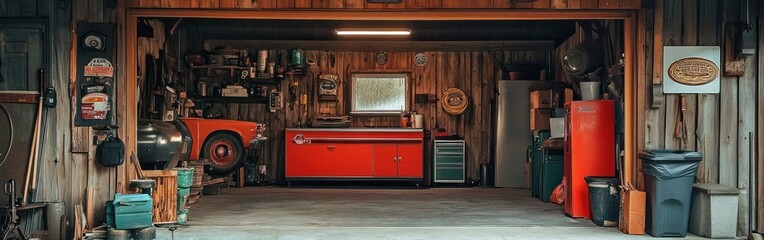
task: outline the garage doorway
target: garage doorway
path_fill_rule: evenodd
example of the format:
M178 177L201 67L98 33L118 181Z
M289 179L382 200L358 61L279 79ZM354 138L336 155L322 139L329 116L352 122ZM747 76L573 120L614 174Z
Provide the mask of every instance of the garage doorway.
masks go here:
M412 63L418 53L423 53L445 68L458 68L462 61L489 62L502 62L507 58L512 59L512 54L507 55L503 52L520 51L527 51L531 48L548 54L537 54L535 61L550 70L554 69L553 64L557 64L553 51L570 36L557 40L551 40L551 50L548 42L540 44L515 40L516 48L510 45L488 46L463 42L458 46L415 46L394 51L384 51L379 46L371 47L362 44L350 45L331 45L330 39L313 45L313 49L307 44L301 44L282 39L284 43L269 43L269 39L256 41L246 40L254 37L239 33L240 39L231 40L233 31L224 30L223 26L242 26L246 22L277 26L281 24L299 25L298 21L374 21L389 22L402 19L450 23L465 21L499 22L524 21L528 23L545 21L552 22L558 21L577 26L575 20L605 19L615 21L622 25L621 39L628 39L623 47L624 56L624 103L625 135L624 139L625 153L624 169L631 169L635 151L632 146L635 136L632 121L635 114L633 80L633 52L634 20L631 12L610 11L594 12L584 18L575 12L556 12L547 15L537 11L512 11L512 15L499 11L480 11L444 14L435 12L421 13L396 12L391 14L378 12L360 13L299 12L291 11L287 12L269 11L256 14L232 11L134 10L128 10L127 32L129 36L136 36L140 31L139 23L144 23L148 20L160 20L168 31L186 32L186 36L192 36L177 44L175 49L168 49L164 51L175 52L175 63L179 70L190 47L189 41L196 42L196 52L206 51L200 41L211 35L221 37L209 41L223 45L226 44L253 49L281 49L267 54L272 58L289 57L288 49L304 48L306 59L320 60L316 64L325 64L327 69L334 69L322 73L339 75L343 77L355 72L374 70L391 73L405 73L414 79L431 73L418 71L415 67L402 66L377 67L378 62L369 62L371 68L336 68L337 61L379 61L378 55L382 50L388 59L411 59ZM330 114L345 115L345 107L342 103L324 104L316 100L317 106L300 106L298 97L296 106L290 106L289 100L276 107L276 111L288 111L296 120L276 122L259 115L267 115L271 110L270 99L249 99L253 101L263 101L252 106L242 107L231 107L229 102L212 103L212 109L225 109L218 115L228 118L261 122L266 122L270 139L264 146L268 153L263 152L258 154L260 158L279 159L283 153L283 129L302 125L310 118L306 115L324 112ZM477 139L484 139L480 146L486 151L475 151L473 159L481 159L473 162L467 168L471 173L466 174L476 180L480 163L496 158L491 154L492 138L485 138L484 131L492 135L493 130L469 132ZM481 99L489 101L473 101L480 113L467 113L478 115L492 129L495 124L492 99L494 94L495 85L489 85L484 88L491 91L481 91ZM128 86L138 86L135 80L142 76L132 64L145 57L134 55L140 48L137 39L129 37L127 46L128 72ZM398 117L371 119L356 116L351 124L356 127L391 127L398 122ZM488 189L490 197L498 197L503 194L518 195L530 195L527 191L508 189ZM278 182L284 170L277 159L269 163L268 175L275 176L274 182ZM491 79L502 79L501 74L504 63L497 63L500 67L492 71L481 72L475 79L480 81L487 76ZM467 120L460 120L456 124L448 125L449 130L456 129L469 129L478 123ZM278 84L277 88L284 94L283 99L289 99L290 84ZM289 194L289 189L268 189L266 191L273 194L275 200L282 194ZM418 108L422 109L429 108L435 109L431 114L438 115L436 106L427 106L427 101L434 100L428 97ZM443 90L441 86L436 86L431 89L420 87L436 95ZM460 82L455 79L450 81L464 88L471 87L471 82ZM318 88L300 90L297 95L317 93ZM427 123L430 128L441 127L437 117ZM299 189L295 191L310 197L312 189ZM138 112L131 112L134 107L128 107L127 116L140 116ZM556 79L555 72L549 71L545 79ZM235 190L235 195L248 195L246 190ZM626 179L631 179L631 170L624 172ZM429 163L424 163L425 172L431 171ZM197 88L188 93L201 94L201 90ZM542 20L540 16L551 16L555 19ZM135 142L128 142L128 148L135 148ZM127 96L141 97L135 91ZM226 196L221 201L231 201L236 201ZM186 87L199 84L189 83L182 83ZM433 80L445 74L434 74ZM183 21L192 23L184 28ZM227 73L236 77L242 73ZM387 49L394 49L393 45L386 45ZM256 37L259 32L248 32ZM500 58L493 52L502 52ZM202 115L210 116L208 112L202 111ZM129 117L127 125L133 125ZM417 96L409 96L415 101ZM366 195L374 195L373 190L366 190L373 192ZM260 111L265 114L252 114ZM318 80L316 75L311 81ZM451 118L444 114L442 118ZM402 193L389 193L394 195L407 193ZM463 192L455 194L473 194ZM410 105L416 107L418 102ZM478 194L484 194L481 189ZM472 36L479 35L472 32ZM293 81L284 80L288 83Z

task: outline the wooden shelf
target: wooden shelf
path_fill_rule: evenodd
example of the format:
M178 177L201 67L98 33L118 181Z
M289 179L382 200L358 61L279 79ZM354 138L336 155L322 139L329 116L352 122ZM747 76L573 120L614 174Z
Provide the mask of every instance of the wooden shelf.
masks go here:
M249 84L260 85L276 85L280 84L281 80L277 80L273 78L262 78L246 79L242 80L238 79L236 80L217 78L211 78L203 79L201 78L196 81L205 82L237 82L242 83L240 82L245 82Z
M194 69L235 69L240 70L249 69L249 67L236 66L232 65L201 65L197 66L192 66L189 68Z
M279 85L281 81L282 80L277 80L273 78L255 78L253 79L249 79L243 80L250 84L263 85Z
M268 103L268 97L196 97L192 99L201 103Z

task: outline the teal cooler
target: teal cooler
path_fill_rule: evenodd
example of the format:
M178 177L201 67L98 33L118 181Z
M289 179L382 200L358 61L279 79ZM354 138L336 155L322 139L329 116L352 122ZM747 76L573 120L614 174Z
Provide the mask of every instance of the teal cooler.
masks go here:
M106 221L108 225L116 229L124 230L131 229L139 229L152 226L152 221L153 199L147 194L115 194L114 201L108 201L106 204Z

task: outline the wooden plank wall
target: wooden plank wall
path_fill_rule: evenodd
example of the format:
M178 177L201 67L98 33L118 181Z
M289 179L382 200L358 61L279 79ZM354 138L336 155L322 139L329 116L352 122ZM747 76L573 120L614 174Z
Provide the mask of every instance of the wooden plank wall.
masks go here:
M644 118L644 143L644 148L663 148L691 150L701 152L704 157L696 176L697 183L717 183L742 189L738 219L738 234L747 232L749 160L756 151L750 151L749 146L756 141L757 74L760 70L755 61L762 56L753 56L743 59L747 68L743 77L721 77L721 92L717 94L664 94L664 104L659 108L650 108L650 98L652 89L651 78L662 78L662 46L722 46L722 67L725 62L739 60L733 58L725 59L725 53L733 50L727 46L732 42L724 33L728 27L727 23L737 22L740 18L739 1L699 0L684 0L682 1L658 1L654 11L650 8L643 10L646 17L641 23L649 33L651 25L657 34L653 40L648 36L641 45L647 56L644 69L647 83L641 85L640 90L648 100L640 102L640 119ZM761 9L755 4L748 8L752 17ZM649 1L644 6L654 5L655 1ZM683 114L684 122L676 121ZM649 49L653 49L651 61Z
M491 149L491 113L495 82L500 76L495 58L505 63L532 63L543 64L546 60L546 53L525 51L497 52L423 52L427 57L427 64L421 67L412 63L416 52L388 52L388 62L383 65L376 64L374 60L375 52L305 51L306 59L316 59L315 65L311 65L306 76L293 78L299 82L300 92L308 95L308 105L303 107L293 103L292 99L287 99L284 111L269 114L266 104L216 104L216 109L221 110L226 118L259 122L267 124L267 134L270 138L262 149L268 149L257 156L270 164L270 176L275 180L281 173L283 158L283 128L288 127L297 127L301 121L304 127L312 117L318 115L348 115L350 75L354 72L399 72L410 73L412 86L411 97L415 94L434 94L439 98L441 93L450 87L457 87L465 91L470 97L472 106L462 115L452 116L445 113L438 103L411 103L412 110L424 115L425 119L425 129L446 128L450 134L456 134L464 137L468 146L468 178L479 180L478 169L480 164L489 161ZM338 102L319 102L316 95L318 79L320 74L335 74L339 76ZM400 125L399 117L357 117L352 120L353 127L396 127ZM287 59L287 51L271 51L271 58L281 55L281 59ZM279 87L282 92L287 93L291 81L283 80Z
M68 207L79 204L93 206L93 209L85 209L85 211L93 211L93 222L87 224L91 227L98 226L105 221L105 211L104 207L105 202L110 200L117 191L117 183L118 169L99 166L95 157L95 147L92 143L92 139L97 133L89 127L76 127L71 120L72 136L71 142L73 146L71 166L67 170L66 181L70 183L67 193L71 195L65 199ZM106 2L97 0L88 0L86 1L72 1L73 14L70 18L74 25L78 21L97 23L115 23L117 19L115 6L108 6ZM70 96L71 106L75 105L76 95L76 85L74 77L79 69L72 68L69 79ZM118 110L119 99L115 98L114 109ZM71 108L70 119L74 118L75 109ZM93 192L90 196L86 193L88 189Z
M103 203L111 198L116 190L116 170L112 168L101 168L94 159L94 149L90 143L93 132L88 128L73 127L73 118L72 97L74 92L72 79L73 73L70 69L72 41L72 24L77 21L102 22L116 22L116 9L101 0L74 1L59 5L59 1L51 0L24 1L8 0L0 0L0 17L45 17L49 19L49 41L51 68L45 71L49 83L57 92L57 107L47 110L47 125L43 142L44 150L39 165L39 184L37 200L47 202L64 201L66 205L66 212L71 222L74 205L79 204L86 205L87 188L93 189L94 217L93 224L100 225L104 220L104 212Z
M388 4L379 4L367 3L363 0L161 0L126 0L129 7L142 8L248 8L271 9L395 9L454 9L458 8L493 9L511 8L520 9L638 9L641 1L631 0L543 0L531 1L509 0L404 0L400 3Z

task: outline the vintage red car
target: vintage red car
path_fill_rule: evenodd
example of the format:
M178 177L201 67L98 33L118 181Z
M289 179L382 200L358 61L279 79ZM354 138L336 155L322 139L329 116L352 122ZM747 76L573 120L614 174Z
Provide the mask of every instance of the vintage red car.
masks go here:
M165 169L175 167L179 161L205 159L209 160L211 166L206 170L212 174L226 174L232 172L241 166L246 160L246 150L256 148L268 138L262 135L266 126L253 122L218 119L190 118L181 118L172 122L164 122L156 120L141 120L138 129L138 157L144 169Z

